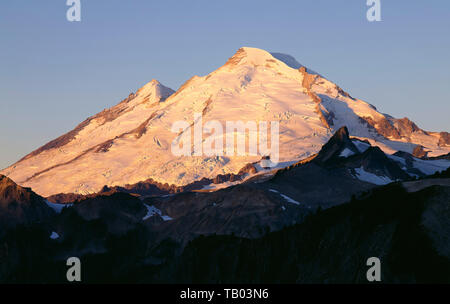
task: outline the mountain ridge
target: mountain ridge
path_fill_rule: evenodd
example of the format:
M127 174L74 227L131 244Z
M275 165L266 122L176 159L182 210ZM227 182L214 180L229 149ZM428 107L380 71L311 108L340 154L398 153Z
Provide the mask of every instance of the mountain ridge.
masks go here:
M211 179L221 175L235 174L247 164L259 161L259 157L248 155L243 157L227 156L210 157L174 156L169 149L175 134L170 130L174 121L185 121L192 125L195 113L203 113L203 121L216 120L220 122L240 120L245 121L278 121L280 125L280 168L315 154L339 128L346 125L353 136L366 140L390 154L400 151L411 153L416 151L423 156L433 157L450 153L450 141L446 132L425 132L408 119L396 119L378 112L375 107L361 100L354 98L335 84L298 63L293 57L278 53L271 54L263 50L246 47L240 49L221 67L205 76L194 76L175 91L153 80L118 104L89 118L70 131L29 154L16 163L0 172L12 178L20 184L34 189L40 194L48 196L60 193L74 193L83 194L96 193L105 185L112 187L138 183L149 179L178 186L184 186L204 178Z

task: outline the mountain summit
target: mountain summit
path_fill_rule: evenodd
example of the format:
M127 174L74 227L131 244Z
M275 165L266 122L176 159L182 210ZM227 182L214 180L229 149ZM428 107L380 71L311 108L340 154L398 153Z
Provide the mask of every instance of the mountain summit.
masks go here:
M447 132L435 133L422 130L407 118L400 119L378 112L376 108L368 103L353 97L331 81L301 65L291 56L278 53L270 53L260 49L245 47L240 49L221 67L206 76L194 76L176 91L166 87L157 81L153 80L118 104L87 119L70 132L52 141L26 156L18 162L0 172L23 186L31 187L44 197L59 193L72 193L85 194L97 192L105 185L118 186L137 183L149 179L162 183L185 185L205 177L213 178L221 174L238 173L244 166L260 161L261 156L176 156L171 153L171 144L177 135L171 129L173 122L183 121L190 125L194 124L195 113L202 113L203 123L214 120L224 124L228 121L277 121L279 125L279 142L280 167L289 165L318 152L337 130L345 125L352 136L364 140L390 154L400 151L411 153L415 151L430 157L450 153L450 137Z

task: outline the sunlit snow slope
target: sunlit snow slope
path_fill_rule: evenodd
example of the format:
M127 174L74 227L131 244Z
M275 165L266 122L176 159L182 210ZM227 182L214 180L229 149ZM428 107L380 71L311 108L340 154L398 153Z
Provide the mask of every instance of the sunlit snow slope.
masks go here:
M450 136L447 132L435 133L423 131L408 119L397 119L379 112L372 105L352 97L333 83L303 66L290 56L278 53L273 55L263 50L252 48L241 48L223 66L206 76L194 76L175 92L154 80L149 83L117 105L89 118L70 132L56 139L28 155L18 162L0 172L23 186L32 187L34 191L44 196L60 193L78 193L85 194L99 191L105 185L114 186L134 183L148 179L171 184L184 185L205 177L213 178L219 174L236 173L247 164L260 160L261 156L192 156L176 157L171 152L171 144L178 134L171 132L172 122L183 120L192 125L195 113L203 113L203 123L212 120L219 120L224 127L226 121L278 121L280 125L280 164L290 164L317 152L340 126L347 126L351 135L363 139L367 139L388 153L393 153L399 150L411 153L429 151L429 156L450 153Z

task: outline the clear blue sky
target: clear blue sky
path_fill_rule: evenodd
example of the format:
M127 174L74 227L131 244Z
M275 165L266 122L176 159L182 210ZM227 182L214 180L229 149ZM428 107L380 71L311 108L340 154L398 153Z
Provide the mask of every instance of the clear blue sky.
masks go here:
M1 0L0 8L0 168L5 167L46 142L70 130L87 117L115 104L147 82L154 78L175 89L193 75L204 75L219 67L241 46L250 46L293 55L299 62L324 75L357 97L372 103L381 111L399 117L408 116L425 129L439 131L450 131L450 0L382 0L382 22L369 23L366 19L366 0L310 0L276 1L158 0L82 0L82 21L70 23L66 19L66 0Z

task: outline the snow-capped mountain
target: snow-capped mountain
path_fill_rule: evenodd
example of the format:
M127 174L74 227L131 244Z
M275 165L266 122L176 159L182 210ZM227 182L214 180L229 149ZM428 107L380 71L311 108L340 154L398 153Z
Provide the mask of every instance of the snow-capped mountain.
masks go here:
M174 122L185 121L191 126L194 122L194 113L203 113L203 122L217 120L225 125L225 121L279 121L279 167L287 166L318 152L337 130L346 125L351 135L379 147L385 152L391 154L402 151L418 156L435 156L450 153L450 134L446 132L437 133L425 131L406 118L397 119L377 111L375 107L366 102L354 98L326 78L300 64L292 56L276 53L272 54L263 50L245 47L238 50L222 67L203 77L195 76L190 79L175 92L154 80L147 84L122 102L87 119L70 132L52 141L0 172L16 181L20 185L30 187L40 195L49 196L58 193L75 193L84 194L98 192L104 185L115 186L137 183L150 178L158 182L176 185L186 185L204 177L213 178L220 174L237 173L246 165L260 160L262 156L175 156L171 151L171 144L177 135L171 129Z

